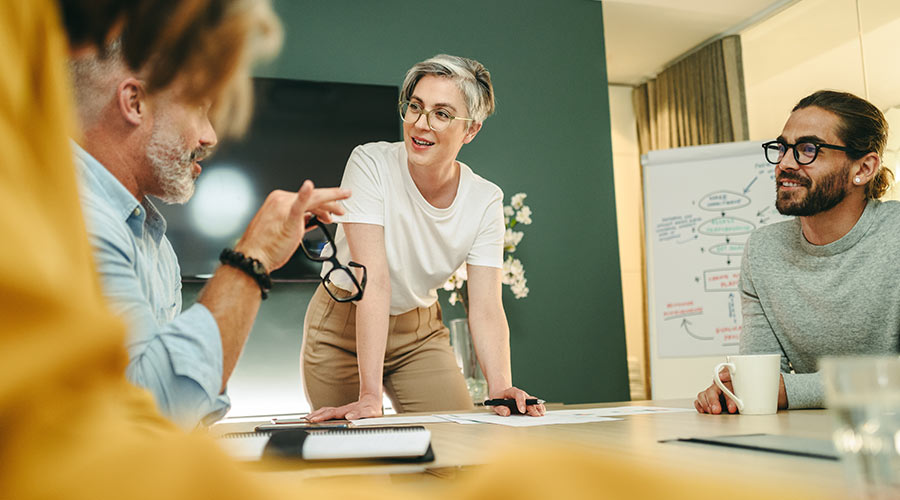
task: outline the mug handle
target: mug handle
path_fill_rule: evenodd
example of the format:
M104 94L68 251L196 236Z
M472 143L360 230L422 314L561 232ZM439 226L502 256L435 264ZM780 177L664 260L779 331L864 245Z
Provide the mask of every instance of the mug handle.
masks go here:
M719 372L723 367L727 367L733 378L733 374L736 372L736 368L734 364L729 362L724 362L717 365L714 370L714 383L731 399L736 403L739 412L742 412L744 408L744 404L742 400L736 397L735 394L726 387L719 377Z

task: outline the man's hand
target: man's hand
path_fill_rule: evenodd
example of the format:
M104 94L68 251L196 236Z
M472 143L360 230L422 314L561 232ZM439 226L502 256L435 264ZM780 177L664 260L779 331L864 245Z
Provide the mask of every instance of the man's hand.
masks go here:
M382 402L383 401L374 396L362 396L359 401L339 407L323 407L309 414L306 419L311 422L319 422L334 419L344 419L351 420L372 417L379 417L383 415Z
M513 386L489 395L490 399L515 399L520 413L536 417L543 416L546 410L543 403L526 406L525 401L529 398L534 398L526 392ZM511 410L505 406L492 406L494 412L501 416L510 416Z
M727 408L728 413L737 413L737 406L735 402L726 396L714 382L705 390L698 393L697 398L694 402L694 406L699 413L721 414L723 405ZM734 389L731 381L730 372L724 368L719 373L720 379L727 388L733 393Z
M737 404L724 394L714 382L710 387L703 391L697 394L697 398L694 402L695 409L700 413L721 414L723 404L727 409L728 413L737 413ZM778 398L778 409L786 409L788 406L783 374L780 375ZM734 391L731 379L730 372L724 368L719 372L719 376L724 385L733 393Z
M297 249L305 232L305 224L308 213L313 213L326 223L331 222L331 214L343 215L344 211L339 201L350 197L350 191L338 188L325 188L315 189L312 181L306 180L298 192L294 193L280 190L272 191L253 218L235 248L246 256L258 259L265 267L267 271L271 272L283 266L287 262Z

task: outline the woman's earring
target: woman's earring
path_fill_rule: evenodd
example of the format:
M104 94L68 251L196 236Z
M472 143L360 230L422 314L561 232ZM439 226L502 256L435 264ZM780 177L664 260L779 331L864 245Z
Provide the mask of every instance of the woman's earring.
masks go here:
M856 184L860 184L861 182L861 178L858 176L857 175L854 179L854 181Z

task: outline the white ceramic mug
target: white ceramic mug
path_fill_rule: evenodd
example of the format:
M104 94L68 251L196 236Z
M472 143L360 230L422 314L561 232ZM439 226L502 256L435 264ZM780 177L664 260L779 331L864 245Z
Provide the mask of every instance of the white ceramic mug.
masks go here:
M781 354L762 354L760 355L732 355L726 357L727 361L716 366L714 372L714 382L737 406L739 413L749 415L775 414L777 410ZM734 392L728 389L719 378L719 372L723 367L727 368L731 376L731 380Z

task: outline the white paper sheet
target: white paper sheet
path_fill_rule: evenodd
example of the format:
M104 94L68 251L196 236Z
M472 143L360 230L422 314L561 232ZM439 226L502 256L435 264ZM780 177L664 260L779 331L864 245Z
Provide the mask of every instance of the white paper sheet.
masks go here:
M552 413L560 413L587 414L601 416L615 416L613 417L647 414L671 413L686 412L693 412L693 409L644 406L623 406L619 407L594 408L586 409L557 410Z
M492 413L476 414L457 414L447 415L460 423L481 423L496 424L517 427L526 427L546 425L567 424L578 424L582 423L612 421L621 419L594 415L577 413L557 414L553 412L547 412L543 417L533 417L525 415L514 415L507 417L503 417ZM460 422L458 420L468 421L466 422Z
M491 413L474 413L435 415L460 424L487 423L519 427L564 424L574 424L622 420L617 417L636 415L666 413L688 412L695 411L690 409L643 406L624 406L618 407L575 409L549 411L542 417L535 417L515 415L508 417L504 417Z
M383 417L351 420L355 426L398 425L415 424L445 423L450 422L460 424L495 424L519 427L564 424L573 424L621 420L616 417L647 414L690 412L695 411L690 409L643 406L622 406L615 407L559 410L549 411L542 417L534 417L518 415L507 417L502 417L493 413L487 413L437 414L437 415Z
M469 416L477 416L482 414L461 414L457 415L449 414L439 415L442 418L446 420L444 421L460 424L466 425L475 424L482 424L483 422L472 420Z
M423 416L403 416L381 417L351 420L354 426L385 426L396 425L417 424L440 423L446 423L448 420L438 415L427 415Z

